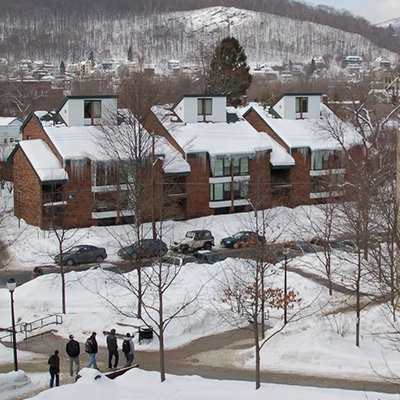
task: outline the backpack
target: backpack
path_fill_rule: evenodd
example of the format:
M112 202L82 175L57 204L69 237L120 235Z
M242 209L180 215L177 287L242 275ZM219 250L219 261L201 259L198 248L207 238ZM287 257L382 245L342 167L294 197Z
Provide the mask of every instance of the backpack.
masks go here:
M92 352L92 341L90 336L86 341L85 344L85 352L90 353Z
M129 341L125 339L123 342L122 347L122 349L123 353L127 354L130 353L130 345Z

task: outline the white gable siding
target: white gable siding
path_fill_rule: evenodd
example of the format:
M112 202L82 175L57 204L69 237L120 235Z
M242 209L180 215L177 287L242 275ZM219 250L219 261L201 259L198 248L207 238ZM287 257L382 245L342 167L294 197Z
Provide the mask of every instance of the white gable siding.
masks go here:
M215 97L213 96L203 96L199 97L192 96L188 97L183 97L181 101L175 106L174 111L182 121L186 123L190 123L203 122L203 115L198 115L198 99L212 99L212 111L211 115L206 115L206 122L226 122L226 97L222 96Z
M275 104L273 108L279 115L283 119L300 119L301 117L304 119L318 119L320 116L320 95L316 95L304 94L298 93L300 94L289 95L285 95ZM300 113L296 113L296 97L308 98L308 112L303 112L302 115Z
M113 123L117 123L117 98L89 98L68 99L60 111L60 115L68 126L79 126L92 125L91 119L84 119L84 104L85 100L101 100L101 112L102 118L95 119L94 122L97 125L101 124L104 118L111 119Z

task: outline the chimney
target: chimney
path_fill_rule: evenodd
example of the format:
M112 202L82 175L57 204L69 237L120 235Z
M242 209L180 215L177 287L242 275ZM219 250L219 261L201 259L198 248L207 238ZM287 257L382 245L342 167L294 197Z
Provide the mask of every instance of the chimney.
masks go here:
M247 105L247 97L248 99L247 95L243 95L242 98L241 102L241 106L244 107Z
M322 99L323 105L324 103L327 107L328 105L328 96L325 94L322 95Z

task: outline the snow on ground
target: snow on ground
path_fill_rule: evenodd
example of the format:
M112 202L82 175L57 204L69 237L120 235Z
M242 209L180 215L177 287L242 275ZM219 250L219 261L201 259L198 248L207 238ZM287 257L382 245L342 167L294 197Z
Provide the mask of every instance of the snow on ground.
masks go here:
M288 284L302 300L301 305L290 311L289 315L299 312L302 317L275 336L262 348L261 365L263 370L304 373L316 376L346 378L350 376L373 381L380 381L378 374L388 377L400 372L400 359L393 343L393 329L381 305L364 309L361 318L361 341L359 349L355 345L355 317L344 294L336 293L330 297L326 288L311 280L289 270ZM84 376L76 385L66 385L40 394L37 398L61 399L75 397L103 399L113 396L119 399L131 397L168 399L175 398L203 398L205 390L210 400L223 397L235 398L267 398L330 399L391 399L395 396L334 390L263 384L261 390L256 392L252 383L205 380L197 377L169 377L164 384L158 384L159 374L135 370L114 381L103 378L94 381L93 371L84 369ZM222 302L222 283L234 271L243 275L248 265L244 260L229 259L213 265L187 264L165 296L165 314L170 315L185 298L203 288L197 300L188 309L188 316L173 320L166 332L166 348L178 347L198 338L232 329L225 319L241 323L246 322L233 313L227 303ZM63 318L63 324L54 327L64 339L72 332L81 344L93 330L99 332L118 326L118 331L124 333L133 330L116 324L123 323L138 325L143 323L130 316L123 316L109 306L110 301L126 312L135 308L136 299L122 283L131 282L135 285L137 275L134 271L121 276L97 270L66 273L67 313ZM61 278L55 273L38 278L18 287L14 292L16 320L26 322L61 312ZM21 230L15 217L9 217L4 233L10 239L15 239L9 250L22 267L30 269L35 265L49 263L57 248L56 241L52 235L21 223ZM203 218L179 223L168 222L164 230L167 243L183 235L188 230L206 228L212 230L217 242L223 237L242 229L250 229L253 214L242 214ZM318 214L318 209L300 207L294 210L283 208L274 210L274 218L268 226L268 239L285 240L310 236L308 213ZM111 261L117 259L116 252L127 227L94 227L80 230L71 241L81 238L80 243L89 243L106 247ZM0 393L16 393L48 379L44 374L25 374L21 371L17 373L0 374ZM222 356L199 355L199 361L221 366L224 361L229 365L250 369L254 369L254 354L252 350L239 350ZM290 260L290 266L324 275L321 262L314 254ZM0 320L2 326L10 326L10 297L7 289L0 289ZM282 310L269 310L270 333L282 325ZM0 363L9 365L11 371L13 363L12 352L0 344ZM283 288L283 270L277 270L268 280L267 285ZM338 257L333 262L338 267L350 272L352 263L347 264ZM157 338L150 343L140 345L143 350L157 350ZM20 360L35 356L19 352ZM147 300L152 300L149 290Z

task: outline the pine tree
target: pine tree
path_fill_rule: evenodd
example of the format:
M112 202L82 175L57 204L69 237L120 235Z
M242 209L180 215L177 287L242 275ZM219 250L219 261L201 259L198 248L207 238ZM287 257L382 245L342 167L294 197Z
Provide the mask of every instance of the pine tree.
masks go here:
M88 59L91 61L91 66L93 67L95 66L94 55L93 51L90 51Z
M252 77L249 72L249 67L247 64L247 57L242 47L237 39L233 37L227 37L221 41L216 48L210 64L206 81L206 85L205 92L211 94L227 94L228 98L228 104L236 106L241 103L241 97L245 94L251 83Z
M61 75L65 75L65 65L64 61L61 61L59 69L60 69L60 73Z
M131 62L133 61L133 52L132 45L130 45L127 52L127 59L130 63Z

